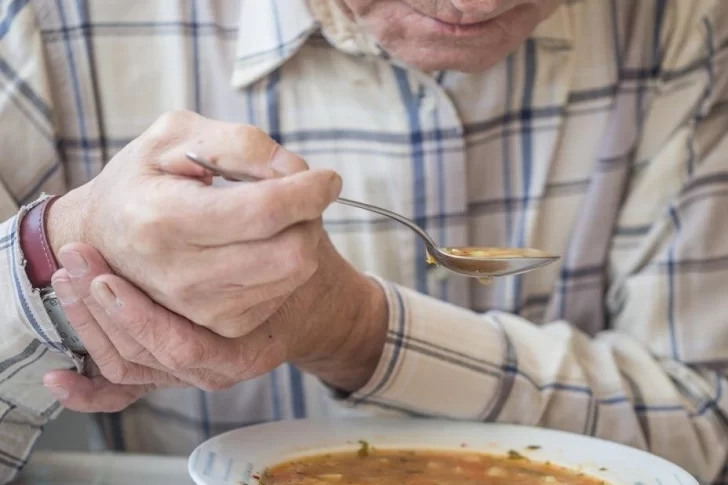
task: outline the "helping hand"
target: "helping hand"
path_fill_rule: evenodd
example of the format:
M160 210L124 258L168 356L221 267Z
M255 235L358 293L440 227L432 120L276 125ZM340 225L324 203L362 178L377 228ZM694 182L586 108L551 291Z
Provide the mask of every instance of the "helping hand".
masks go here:
M288 360L341 389L353 391L365 384L377 364L386 333L387 311L385 298L379 285L362 275L343 260L323 233L315 253L309 254L317 271L303 284L286 296L278 297L275 305L252 321L243 314L239 319L225 319L220 326L214 319L205 328L197 325L198 311L184 317L155 302L129 282L115 275L100 253L85 244L70 244L58 252L61 261L84 262L61 270L54 276L53 283L71 322L89 351L98 372L86 378L71 371L50 372L44 381L68 408L85 412L112 411L122 409L151 390L159 387L192 386L209 390L222 389L269 371ZM189 161L179 159L173 164L165 164L160 174L199 178L208 176ZM237 291L214 296L235 300L246 290L241 286ZM239 170L247 168L241 160L227 160L227 167ZM186 295L204 303L206 292Z
M128 282L113 274L99 253L88 245L74 243L63 249L77 252L88 264L85 273L71 277L65 269L59 270L53 278L55 290L64 296L63 309L92 357L91 372L84 376L70 370L53 371L45 376L44 383L67 408L83 412L110 412L119 411L156 388L190 386L210 390L225 389L239 382L269 371L288 359L340 389L354 391L366 383L378 362L386 330L386 303L377 284L363 277L346 263L328 266L321 270L283 306L286 310L277 312L256 332L233 339L222 337L157 304Z

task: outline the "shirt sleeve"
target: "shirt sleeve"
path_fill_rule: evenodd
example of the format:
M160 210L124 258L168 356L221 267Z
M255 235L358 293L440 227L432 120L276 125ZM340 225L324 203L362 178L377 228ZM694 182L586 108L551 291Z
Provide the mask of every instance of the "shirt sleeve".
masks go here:
M555 428L599 437L646 449L675 462L706 482L722 481L728 450L728 223L728 76L728 38L726 2L715 2L715 7L693 22L694 29L674 24L666 35L662 78L655 80L655 96L651 99L638 154L651 153L641 164L625 197L617 225L630 226L628 244L615 244L609 255L610 286L603 302L610 329L589 337L564 320L538 326L513 314L492 311L481 315L394 285L385 285L389 307L389 327L383 356L369 384L347 399L352 405L372 405L412 414L469 420L511 422ZM694 103L667 78L674 77L674 83L691 83ZM693 76L682 76L675 66L698 65Z
M0 483L8 483L26 462L43 425L60 412L61 408L42 384L42 377L49 370L63 368L77 368L81 365L61 343L61 339L45 312L38 291L33 290L24 270L25 263L19 242L19 222L43 190L62 191L63 168L57 155L51 105L41 35L30 2L15 0L0 0L0 146L4 147L0 163L0 222L0 250Z

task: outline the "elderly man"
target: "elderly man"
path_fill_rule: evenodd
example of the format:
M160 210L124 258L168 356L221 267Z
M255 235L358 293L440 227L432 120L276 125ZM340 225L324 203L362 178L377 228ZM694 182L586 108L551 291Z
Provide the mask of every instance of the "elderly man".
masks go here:
M728 201L728 4L722 1L602 0L298 0L80 1L3 0L0 40L2 165L0 266L3 339L0 343L0 477L8 481L23 464L43 425L65 407L100 414L110 446L132 451L185 453L211 434L250 423L286 418L378 411L534 424L594 435L650 450L687 468L704 481L721 482L728 451L727 313ZM342 190L346 196L390 208L416 220L444 246L530 246L563 255L559 264L488 286L429 269L421 243L406 228L332 203ZM267 180L253 184L219 184L185 158L187 151ZM87 352L72 338L48 295L51 285Z

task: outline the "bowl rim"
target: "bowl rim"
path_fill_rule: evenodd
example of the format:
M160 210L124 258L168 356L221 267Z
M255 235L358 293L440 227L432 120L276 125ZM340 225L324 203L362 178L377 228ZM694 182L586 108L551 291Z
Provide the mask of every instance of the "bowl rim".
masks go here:
M289 432L301 431L295 427L334 427L350 424L362 426L375 422L377 426L397 424L406 427L415 432L442 425L454 431L459 427L464 429L476 427L504 432L515 429L520 433L535 431L539 434L538 441L558 436L563 441L569 441L586 444L591 443L596 444L606 453L613 452L621 454L627 453L633 455L634 459L642 458L650 468L664 468L676 477L677 485L695 485L699 483L695 477L678 465L662 457L632 446L605 439L563 430L515 423L483 422L437 418L405 417L347 416L341 417L290 419L260 423L228 431L215 436L200 444L191 454L188 461L188 470L197 483L214 483L210 482L197 481L196 455L209 447L217 449L215 445L235 435L243 433L255 433L265 429L294 427ZM280 458L270 463L255 464L258 469L277 465L298 457L313 456L330 451L344 451L354 449L358 446L358 440L352 439L346 443L334 440L329 444L318 444L312 441L310 447L289 448L282 452ZM438 451L459 451L498 455L498 451L488 451L479 445L460 447L449 445L438 445L430 444L414 448ZM387 449L413 448L406 438L402 438L402 445L398 447L396 437L390 442L377 444L376 440L369 440L376 448ZM572 466L566 463L560 463L558 459L543 459L573 470L580 467L591 468L591 465ZM428 425L419 430L415 429L422 424ZM680 475L689 480L687 483L680 479ZM537 462L542 460L528 456ZM396 430L404 437L402 430ZM500 447L501 452L508 447ZM634 485L644 485L641 481Z

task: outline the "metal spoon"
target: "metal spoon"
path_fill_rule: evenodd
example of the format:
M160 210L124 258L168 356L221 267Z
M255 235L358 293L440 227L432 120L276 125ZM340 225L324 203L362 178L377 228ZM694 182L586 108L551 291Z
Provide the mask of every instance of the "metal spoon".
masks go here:
M460 248L441 248L434 241L424 230L411 220L401 215L379 207L364 203L343 198L338 198L335 202L376 213L392 219L406 226L417 234L423 240L427 250L429 263L437 264L449 270L459 274L480 279L484 283L489 281L493 278L524 273L547 265L559 259L558 257L537 249L501 248L480 248L476 247ZM229 180L244 182L256 182L262 179L237 172L221 168L215 165L208 159L194 153L186 153L187 158L198 165L212 172Z

